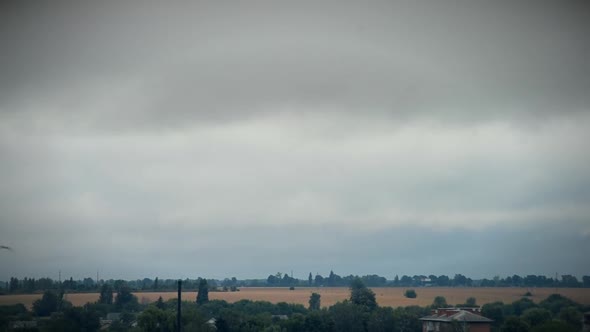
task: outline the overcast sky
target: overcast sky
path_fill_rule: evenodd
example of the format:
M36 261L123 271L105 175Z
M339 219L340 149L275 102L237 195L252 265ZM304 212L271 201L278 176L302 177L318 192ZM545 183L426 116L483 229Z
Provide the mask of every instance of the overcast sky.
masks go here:
M590 13L587 1L518 2L436 1L331 2L275 1L166 3L97 1L89 3L2 1L0 13L0 244L11 246L15 251L0 251L0 279L65 275L80 278L100 273L103 278L171 277L263 278L280 270L304 279L308 273L377 274L392 278L397 274L465 274L474 278L524 274L590 274Z

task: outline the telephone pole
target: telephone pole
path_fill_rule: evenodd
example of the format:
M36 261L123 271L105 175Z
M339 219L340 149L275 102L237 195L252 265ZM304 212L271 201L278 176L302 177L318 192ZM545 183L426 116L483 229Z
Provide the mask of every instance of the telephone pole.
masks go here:
M182 331L181 318L181 294L182 284L182 280L179 279L178 282L178 290L177 309L177 332L181 332Z

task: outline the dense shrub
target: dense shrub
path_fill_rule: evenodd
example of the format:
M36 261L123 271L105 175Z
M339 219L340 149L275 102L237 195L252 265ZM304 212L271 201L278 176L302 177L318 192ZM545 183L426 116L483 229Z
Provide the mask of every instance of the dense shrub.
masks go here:
M412 289L410 289L405 291L404 296L408 298L415 298L417 297L417 293Z

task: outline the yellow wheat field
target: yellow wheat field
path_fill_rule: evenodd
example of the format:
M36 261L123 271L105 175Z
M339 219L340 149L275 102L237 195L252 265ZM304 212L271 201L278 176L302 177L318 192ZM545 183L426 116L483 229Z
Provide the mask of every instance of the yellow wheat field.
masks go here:
M531 291L533 301L538 302L544 299L551 294L556 293L555 288L459 288L433 287L429 288L414 288L418 295L415 299L404 298L403 294L406 288L372 288L380 306L401 306L416 305L423 306L431 304L435 296L444 296L449 304L457 304L464 303L468 297L475 297L479 305L496 301L501 301L507 303L520 299L525 292ZM291 290L285 287L277 288L254 287L248 288L243 287L239 292L209 292L209 298L233 302L243 299L269 301L275 303L279 302L296 303L307 306L310 294L314 292L321 294L321 306L330 306L349 297L349 289L344 287L329 288L301 287ZM583 304L590 304L590 288L558 288L557 293ZM40 298L42 294L29 294L25 295L0 295L0 305L21 303L30 308L35 300ZM176 298L177 292L136 292L135 294L141 303L155 302L160 296L165 300ZM96 301L99 297L99 293L80 293L78 294L66 294L66 299L77 306ZM196 300L196 292L182 292L183 300Z

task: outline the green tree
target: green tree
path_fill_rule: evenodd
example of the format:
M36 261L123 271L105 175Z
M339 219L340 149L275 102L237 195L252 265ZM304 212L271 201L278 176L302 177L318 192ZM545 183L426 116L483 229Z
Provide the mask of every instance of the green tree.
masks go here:
M52 315L50 320L45 321L44 330L50 331L73 332L81 331L90 332L99 331L100 325L99 316L97 312L86 309L88 308L73 307L65 309L63 313L59 313Z
M448 307L448 305L445 297L441 296L436 296L433 301L432 307L435 308L443 308Z
M159 280L157 276L154 281L154 287L153 285L154 290L157 290L159 285Z
M312 293L309 300L309 310L320 310L321 304L321 295L317 293Z
M206 303L209 301L208 292L208 287L207 280L203 278L200 278L199 281L198 292L196 300L197 305L201 305Z
M335 276L334 272L331 270L329 275L328 278L328 285L330 286L334 286Z
M161 296L160 295L155 304L155 306L159 309L165 310L166 306Z
M405 291L404 296L407 298L416 298L417 296L417 294L414 289L410 289Z
M475 307L477 306L476 302L476 298L472 297L468 297L470 298L467 298L465 305L467 307Z
M314 283L316 287L322 286L324 282L324 278L321 275L317 274L314 279Z
M583 314L575 307L571 306L562 309L559 314L559 319L573 328L573 329L578 331L582 329Z
M87 332L98 331L100 327L100 318L97 312L93 311L86 307L72 307L64 310L64 316L68 319L74 321L79 327L78 331L85 331Z
M483 304L481 311L482 315L494 321L492 324L495 326L501 326L504 320L504 304L501 302L495 302L491 303Z
M461 274L455 274L454 278L453 278L452 282L454 286L466 286L468 283L468 278Z
M450 278L448 276L444 275L441 275L437 278L437 282L438 286L449 286L451 282Z
M313 281L312 273L310 271L308 278L308 286L310 286L311 288Z
M514 315L518 316L522 315L522 313L528 309L537 307L537 306L531 299L527 298L522 298L519 300L515 301L511 304L512 310Z
M301 314L297 314L291 315L288 319L281 322L280 321L281 325L283 331L290 332L304 331L305 321L305 316Z
M159 309L155 307L150 306L139 315L137 320L138 324L142 331L151 332L170 332L174 331L175 319L174 315L172 312Z
M366 306L358 305L348 301L347 301L337 303L328 309L331 314L335 323L334 329L337 331L348 332L365 332L370 313L366 310Z
M133 311L137 309L139 305L137 297L131 293L131 289L127 286L121 286L117 292L117 296L115 300L115 303L119 310L129 310Z
M38 316L49 316L53 312L57 311L59 307L59 297L55 292L51 291L45 291L41 299L37 300L33 303L33 312Z
M544 300L539 303L541 307L550 310L554 314L558 314L563 308L572 306L579 307L579 304L559 294L552 294Z
M375 293L370 289L366 287L360 278L356 277L352 281L350 285L350 290L351 292L350 297L350 301L354 304L364 306L370 309L373 309L377 307L377 301L376 303Z
M19 288L19 282L18 278L12 277L10 279L9 290L11 293L16 292Z
M182 323L183 327L182 331L187 331L185 332L194 331L214 331L213 327L207 324L207 318L203 314L201 308L193 305L185 305L182 310Z
M275 285L279 283L281 279L278 278L274 275L269 275L267 279L267 284L271 285Z
M428 314L424 309L417 306L410 306L408 307L399 307L395 309L393 314L394 318L395 327L394 331L406 332L415 331L422 331L422 324L419 320L419 318Z
M542 324L551 320L552 316L550 311L546 309L538 308L531 308L522 313L521 318L528 323L530 327L534 327Z
M395 327L395 323L393 311L392 307L379 307L372 311L369 317L367 324L367 331L375 332L379 332L394 331Z
M329 332L334 331L334 327L335 323L330 313L326 310L321 310L317 311L313 311L308 314L305 318L303 331L310 332Z
M113 289L111 285L106 283L102 285L98 302L103 304L107 304L109 305L113 303Z
M500 330L502 332L529 332L530 330L530 326L525 322L517 317L513 316L511 316L506 319Z
M582 330L578 329L577 329L561 321L553 320L554 321L549 321L542 324L531 329L531 332L578 332Z

